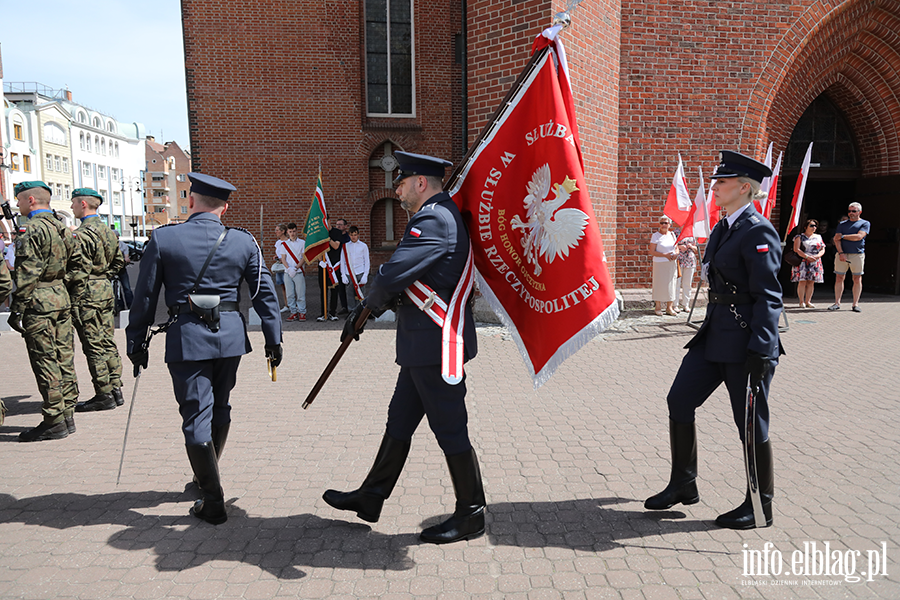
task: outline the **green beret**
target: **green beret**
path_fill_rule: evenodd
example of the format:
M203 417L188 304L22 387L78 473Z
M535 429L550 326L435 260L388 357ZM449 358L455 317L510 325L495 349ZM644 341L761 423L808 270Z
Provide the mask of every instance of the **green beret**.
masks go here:
M47 184L42 181L28 181L26 182L22 182L16 185L14 189L14 195L18 196L19 193L26 191L31 189L40 187L45 189L52 194L52 190Z
M103 197L96 191L90 188L76 188L72 194L72 198L83 196L94 197L98 198L103 203Z

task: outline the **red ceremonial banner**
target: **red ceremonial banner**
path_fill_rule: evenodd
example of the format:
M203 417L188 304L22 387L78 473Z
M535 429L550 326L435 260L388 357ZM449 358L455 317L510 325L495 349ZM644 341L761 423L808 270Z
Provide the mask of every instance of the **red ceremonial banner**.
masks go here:
M616 320L619 312L585 178L571 91L566 71L565 55L560 42L539 37L534 47L542 53L503 112L477 147L449 190L469 225L480 290L515 338L537 388L548 380L558 365Z

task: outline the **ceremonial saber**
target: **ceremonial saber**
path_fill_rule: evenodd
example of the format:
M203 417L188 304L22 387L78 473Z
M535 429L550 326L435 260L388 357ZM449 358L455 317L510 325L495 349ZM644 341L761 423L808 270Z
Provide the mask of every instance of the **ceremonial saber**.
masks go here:
M744 448L746 471L748 486L756 528L766 528L766 520L763 510L758 478L756 459L755 427L756 423L756 397L759 392L759 384L752 385L752 377L748 375L747 394L745 405L745 441Z
M116 486L120 485L119 484L123 466L125 453L128 435L134 407L138 386L142 372L142 369L139 365L136 370L135 382L132 395L123 439L123 443L117 477Z
M341 344L328 364L304 402L302 407L305 411L313 402L334 370L349 346L354 339L354 335L348 335ZM372 311L368 308L364 308L359 317L354 325L354 330L358 332L365 323Z

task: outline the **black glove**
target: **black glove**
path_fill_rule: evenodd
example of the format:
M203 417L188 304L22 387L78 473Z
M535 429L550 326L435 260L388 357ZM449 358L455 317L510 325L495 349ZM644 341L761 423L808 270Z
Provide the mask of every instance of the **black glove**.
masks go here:
M138 376L141 368L147 368L149 357L149 351L145 349L141 349L134 353L126 355L134 366L133 373L134 377Z
M265 354L266 358L271 360L272 367L276 367L281 364L283 355L282 348L281 344L276 344L272 345L265 345Z
M366 323L364 321L357 331L355 324L356 324L365 307L361 302L351 312L347 318L344 325L340 339L342 343L348 336L352 336L357 342L359 339L359 334L363 332Z
M771 368L774 361L771 357L754 352L748 350L745 368L749 375L751 384L755 385L762 381Z
M7 321L10 327L21 334L25 336L25 331L21 324L22 318L22 314L18 312L11 312L9 317Z

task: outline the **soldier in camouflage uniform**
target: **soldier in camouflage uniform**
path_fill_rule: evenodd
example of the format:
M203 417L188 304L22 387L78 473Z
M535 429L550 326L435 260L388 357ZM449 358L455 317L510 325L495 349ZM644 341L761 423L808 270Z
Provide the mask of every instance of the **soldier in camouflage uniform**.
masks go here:
M121 391L122 362L114 340L114 299L111 281L124 266L124 257L120 251L116 234L97 216L97 209L104 200L96 190L88 188L78 188L73 191L71 208L75 217L81 219L81 226L74 232L80 255L89 265L89 272L76 270L68 274L67 281L72 302L72 316L91 374L95 395L89 401L78 403L75 408L76 412L111 410L124 403Z
M0 304L3 303L12 291L12 283L9 271L5 261L1 255L0 257ZM7 409L0 398L0 425L3 424Z
M64 281L67 269L83 268L72 233L54 215L50 209L51 190L43 181L19 183L15 188L20 213L29 217L17 239L15 269L17 289L13 293L8 324L24 336L32 368L43 400L42 407L43 423L19 435L19 441L25 442L60 439L75 431L74 411L78 390L74 366L74 346L70 299Z

